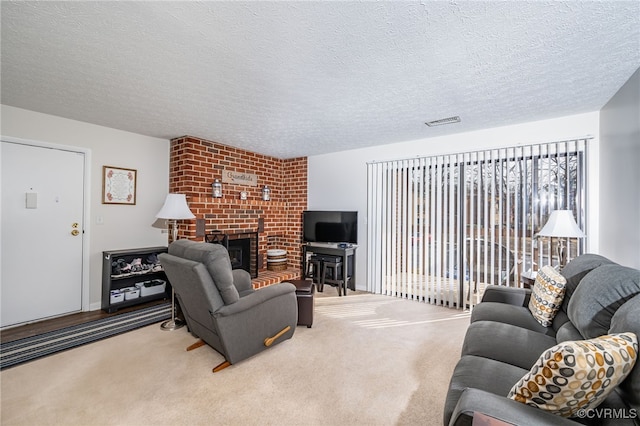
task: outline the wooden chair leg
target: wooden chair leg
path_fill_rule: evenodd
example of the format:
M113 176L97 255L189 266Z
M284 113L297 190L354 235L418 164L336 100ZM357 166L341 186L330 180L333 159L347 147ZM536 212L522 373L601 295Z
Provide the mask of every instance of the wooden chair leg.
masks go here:
M206 344L205 343L202 339L200 339L194 343L188 347L187 347L186 351L190 351L198 348Z
M276 340L291 329L290 325L282 329L282 330L272 337L266 338L264 341L264 345L268 347L272 345Z
M226 368L232 364L229 361L225 360L225 361L213 368L212 372L215 373L220 371Z
M341 297L342 295L342 283L341 281L337 279L339 278L338 269L340 266L340 264L336 264L333 268L332 273L333 281L338 283L337 284L338 292L338 296Z

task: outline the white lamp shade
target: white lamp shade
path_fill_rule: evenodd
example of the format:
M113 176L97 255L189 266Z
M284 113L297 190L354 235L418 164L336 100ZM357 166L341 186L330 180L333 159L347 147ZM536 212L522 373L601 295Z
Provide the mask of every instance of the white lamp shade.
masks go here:
M554 210L551 214L548 220L542 229L538 234L538 236L569 238L581 238L586 236L582 230L578 226L574 218L571 210Z
M185 194L169 193L167 196L164 204L160 211L156 214L156 218L163 219L171 219L175 220L182 219L192 219L196 217L190 210L187 204Z

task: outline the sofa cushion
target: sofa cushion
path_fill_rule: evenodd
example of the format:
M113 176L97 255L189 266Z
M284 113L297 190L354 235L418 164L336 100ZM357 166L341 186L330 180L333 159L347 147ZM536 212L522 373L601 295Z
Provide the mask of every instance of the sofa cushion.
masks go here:
M556 339L557 337L557 333L559 329L567 323L570 323L569 319L566 313L560 309L556 314L553 320L552 326L556 333Z
M226 305L233 304L239 300L239 294L234 284L231 264L227 250L223 245L197 242L189 240L177 240L169 246L169 253L179 257L181 257L204 264L212 278L223 300Z
M609 333L634 332L636 336L640 336L640 295L636 295L617 310L612 319ZM640 362L636 362L636 366L620 386L622 393L625 398L640 415Z
M570 321L568 321L558 329L556 333L556 337L557 343L561 343L566 341L579 340L583 340L584 338Z
M520 306L528 306L531 290L522 288L501 286L502 285L489 284L486 287L481 300L483 302L497 302Z
M543 326L534 319L528 307L518 306L497 302L482 302L473 308L471 316L471 322L484 321L492 321L509 324L551 336L555 336L555 329Z
M582 280L570 300L567 313L571 321L583 336L588 339L607 334L611 326L611 320L616 311L628 300L640 293L640 270L630 268L618 265L603 265L589 272Z
M542 325L546 327L551 326L553 320L560 308L564 297L565 291L566 279L552 267L547 265L542 268L538 271L537 275L528 306L534 318Z
M620 384L631 371L637 358L638 342L635 333L621 333L602 336L594 339L565 342L552 347L543 353L536 364L513 386L508 395L511 399L534 406L564 417L572 417L582 410L595 408Z
M474 355L492 359L510 364L528 370L538 359L541 353L557 344L556 339L552 337L535 331L524 329L518 326L490 321L480 321L472 323L468 328L464 340L462 351L462 355Z
M585 275L594 269L602 265L611 264L615 264L614 262L602 256L595 254L587 253L579 256L571 261L562 269L561 274L566 278L565 295L561 309L565 312L567 312L569 302L579 283Z

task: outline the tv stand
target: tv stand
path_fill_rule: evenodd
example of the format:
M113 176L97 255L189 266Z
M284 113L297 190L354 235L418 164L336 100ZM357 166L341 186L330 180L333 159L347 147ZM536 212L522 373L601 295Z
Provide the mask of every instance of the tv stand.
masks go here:
M309 254L330 255L342 257L343 269L343 274L346 274L347 278L347 288L354 291L356 290L356 253L357 245L354 244L350 247L341 248L338 243L328 243L315 242L311 243L306 243L302 245L302 275L304 278L307 258Z
M311 242L305 244L310 247L329 248L338 248L338 243L320 242Z

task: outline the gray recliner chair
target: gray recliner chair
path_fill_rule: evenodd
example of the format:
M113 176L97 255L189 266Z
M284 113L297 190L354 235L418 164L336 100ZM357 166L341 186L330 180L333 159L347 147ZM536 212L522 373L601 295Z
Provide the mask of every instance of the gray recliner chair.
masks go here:
M253 289L249 273L243 270L232 270L228 252L222 245L183 240L179 240L169 245L168 252L160 255L159 259L175 292L175 296L184 314L189 331L202 340L187 349L190 350L207 343L225 357L225 361L214 368L214 372L252 356L271 346L292 337L297 323L297 302L295 292L295 286L289 283L280 283L257 290Z

